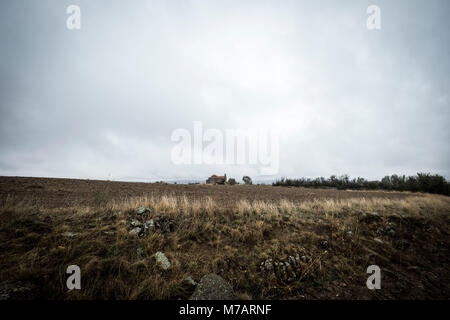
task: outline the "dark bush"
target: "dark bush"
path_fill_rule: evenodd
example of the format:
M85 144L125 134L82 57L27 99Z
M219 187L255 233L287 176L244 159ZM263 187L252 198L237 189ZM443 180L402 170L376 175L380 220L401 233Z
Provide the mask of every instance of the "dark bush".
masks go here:
M447 195L450 195L450 184L443 176L437 175L432 175L428 173L418 173L416 176L394 175L384 177L379 181L369 181L360 177L352 179L347 175L338 176L334 175L327 179L322 177L311 179L300 178L296 179L282 178L274 182L272 186L279 186L317 188L353 189L356 190L389 190L402 191L423 192Z

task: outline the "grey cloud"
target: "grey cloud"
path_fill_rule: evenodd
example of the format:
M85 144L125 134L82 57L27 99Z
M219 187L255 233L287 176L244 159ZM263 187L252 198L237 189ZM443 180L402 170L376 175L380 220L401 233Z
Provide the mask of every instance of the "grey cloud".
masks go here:
M171 134L177 127L192 130L193 120L201 120L206 128L241 128L250 126L281 130L279 176L314 176L346 173L374 178L393 173L413 174L418 171L431 171L450 177L449 126L449 42L448 1L376 1L382 11L382 30L369 32L366 27L366 8L372 1L177 1L76 1L82 12L82 30L70 31L65 28L66 8L72 1L8 1L1 2L0 19L0 153L0 175L18 175L105 178L110 174L117 179L202 178L210 174L227 172L229 176L247 174L258 175L258 170L250 166L189 165L176 167L170 160Z

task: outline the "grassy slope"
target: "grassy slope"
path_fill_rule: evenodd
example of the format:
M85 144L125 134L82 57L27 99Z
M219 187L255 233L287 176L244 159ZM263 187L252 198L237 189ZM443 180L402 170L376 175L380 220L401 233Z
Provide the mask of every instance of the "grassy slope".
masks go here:
M330 299L351 298L355 299L450 298L449 271L450 247L449 227L450 199L444 196L420 195L403 199L367 199L319 200L296 203L284 200L271 202L255 201L237 201L227 208L220 207L210 199L192 200L185 197L147 197L133 198L120 202L112 201L96 207L78 207L58 209L41 208L24 203L4 205L0 210L0 283L24 283L33 288L31 296L49 299L173 299L189 297L193 289L182 281L188 275L198 281L204 274L214 272L225 278L233 287L240 299ZM163 216L173 219L176 229L172 232L156 231L143 238L130 234L130 220L136 218L136 207L149 207L153 211L147 218ZM291 270L295 276L278 272L274 274L260 269L261 263L270 257L274 261L283 261L298 254L302 258L298 266ZM366 288L366 267L372 264L378 264L382 271L382 290L371 291ZM67 265L79 265L81 269L82 290L68 291L65 286ZM158 251L164 252L172 263L171 269L162 271L155 262L154 254ZM77 234L73 237L63 236L67 231ZM144 249L144 255L138 255L136 248ZM382 243L376 242L374 238L382 239ZM369 214L378 211L379 216Z

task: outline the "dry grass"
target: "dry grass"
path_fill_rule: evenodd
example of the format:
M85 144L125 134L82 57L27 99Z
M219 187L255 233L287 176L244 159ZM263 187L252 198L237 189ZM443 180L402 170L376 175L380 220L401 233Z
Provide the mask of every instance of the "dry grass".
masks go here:
M237 200L224 208L210 198L192 199L185 196L149 196L107 201L97 206L80 206L50 209L33 205L32 199L17 201L5 201L0 210L0 241L1 260L0 283L29 283L36 297L48 299L173 299L189 297L193 289L183 282L188 275L198 281L203 275L211 272L219 274L229 281L239 297L255 299L346 298L449 298L449 290L446 272L449 268L449 226L450 198L442 196L420 195L403 199L369 198L328 199L295 202L284 199L277 201L258 201ZM176 229L172 232L156 231L143 238L130 234L130 220L136 217L135 209L139 207L149 207L152 212L147 219L163 216L173 219ZM269 274L259 269L261 262L269 258L281 262L297 254L304 257L296 269L294 279L288 279L282 274ZM383 271L383 290L375 292L367 290L365 269L371 264L379 264ZM65 286L67 265L79 264L82 274L82 290L68 291ZM153 256L158 251L164 252L172 263L170 270L160 270ZM65 231L75 233L73 237L64 236ZM144 255L137 254L137 248L143 248ZM382 239L382 244L372 240L376 237ZM388 232L389 228L395 229L393 234Z

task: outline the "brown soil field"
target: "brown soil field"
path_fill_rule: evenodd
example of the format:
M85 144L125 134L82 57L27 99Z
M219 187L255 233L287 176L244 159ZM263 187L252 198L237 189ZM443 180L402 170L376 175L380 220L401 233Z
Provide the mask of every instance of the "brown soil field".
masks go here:
M51 208L84 205L91 206L103 200L120 200L132 197L153 195L158 196L185 196L191 199L203 199L208 197L222 206L228 206L237 200L262 201L278 201L283 199L296 202L318 199L334 199L367 198L401 199L415 195L411 193L399 192L339 190L333 189L312 189L263 185L233 185L213 185L199 184L195 185L177 184L124 182L112 181L45 178L13 177L0 177L0 204L8 198L18 200L25 199L32 199L33 203Z

